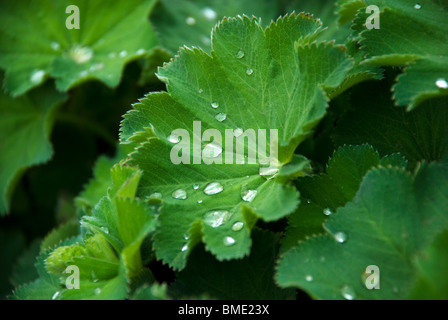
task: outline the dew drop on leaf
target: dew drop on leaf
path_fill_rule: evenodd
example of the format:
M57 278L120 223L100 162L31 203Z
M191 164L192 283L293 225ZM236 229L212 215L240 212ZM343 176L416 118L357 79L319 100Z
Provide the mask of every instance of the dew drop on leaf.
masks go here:
M58 291L54 293L52 297L52 300L57 300L60 294L60 292Z
M333 213L332 212L330 208L327 208L323 210L323 214L327 216L329 216Z
M181 252L184 252L188 250L188 244L186 244L181 248Z
M356 298L356 294L353 288L347 285L346 285L341 288L341 293L344 299L349 300L354 300Z
M30 79L31 83L36 84L37 84L41 83L45 75L45 72L42 70L36 70L31 74Z
M136 53L137 55L141 55L145 53L145 49L141 48L137 50Z
M93 50L90 48L86 46L75 46L69 50L68 54L76 63L81 64L85 63L91 60L93 56Z
M202 94L204 91L201 87L198 91L199 94Z
M105 234L109 234L109 232L108 228L104 227L100 227L100 231L101 229Z
M417 10L421 9L421 5L417 3L417 4L414 5L414 9L418 9Z
M269 180L270 179L271 179L278 173L279 169L274 167L260 167L259 171L259 175L264 176L270 176Z
M204 221L205 223L213 228L216 228L228 222L231 216L232 215L230 211L224 210L215 210L207 213L204 217Z
M162 198L162 194L158 192L156 192L152 193L149 197L151 198L160 199Z
M306 281L308 282L312 282L313 280L313 279L312 275L307 275L305 278Z
M58 42L52 41L50 45L53 50L55 51L59 51L60 49L60 44Z
M204 193L208 195L214 195L219 193L223 191L223 186L218 182L212 182L207 185L204 190Z
M187 17L186 19L186 23L189 25L195 25L196 23L196 22L195 18L191 17Z
M235 57L238 59L242 59L245 55L244 50L243 52L241 48L237 53Z
M246 71L246 73L249 77L250 76L253 74L254 70L250 68L249 67Z
M95 295L99 295L101 292L101 288L95 288L94 293Z
M188 234L184 234L184 236L183 236L185 240L189 240L189 238L190 238Z
M231 246L235 244L236 242L236 241L233 237L227 236L223 239L225 240L223 241L225 246Z
M86 77L88 74L87 70L84 70L79 73L80 77Z
M120 51L119 55L122 59L123 58L127 56L127 51L126 50L121 50L123 51Z
M201 199L200 199L196 202L199 204L200 204L204 201Z
M202 151L203 157L210 158L215 158L222 154L222 147L219 145L213 142L208 144L207 144Z
M241 136L242 133L243 135L243 129L239 128L238 128L234 130L234 136L237 137Z
M238 231L242 230L243 226L244 228L244 223L239 221L235 222L232 226L232 230L234 231Z
M180 137L178 135L174 134L170 134L167 138L169 142L174 143L178 143L180 141Z
M93 269L91 272L91 278L94 283L95 281L95 283L99 281L99 280L94 271Z
M116 53L114 52L110 52L108 55L109 58L112 59L116 58Z
M256 196L258 191L256 190L246 190L248 191L243 191L241 194L242 200L248 202L252 202Z
M219 106L220 105L216 102L212 102L211 105L212 108L217 109Z
M175 190L172 194L172 196L174 199L183 200L187 199L187 194L185 190L181 189L179 189Z
M194 190L197 190L199 188L199 184L194 184L193 187Z
M215 117L215 119L219 121L219 122L223 122L226 118L227 117L226 113L218 113Z
M436 85L439 88L445 89L448 88L448 84L447 80L443 78L439 78L438 80L437 78Z
M216 19L217 15L217 13L212 9L208 7L207 7L202 10L202 14L209 20L213 20Z
M89 69L90 72L99 71L97 70L102 70L104 68L104 64L102 63L96 63L92 65Z
M338 232L334 234L334 237L337 242L343 244L341 243L345 243L347 240L347 235L343 232Z

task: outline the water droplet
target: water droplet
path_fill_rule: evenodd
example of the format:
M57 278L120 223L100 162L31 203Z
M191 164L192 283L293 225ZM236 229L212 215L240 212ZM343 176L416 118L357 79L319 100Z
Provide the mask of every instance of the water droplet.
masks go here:
M445 89L448 88L448 82L443 78L439 78L438 80L437 78L436 85L439 88Z
M309 200L306 201L307 204L311 204L311 201Z
M175 190L172 194L172 196L174 199L183 200L187 199L187 194L185 190L181 189L179 189Z
M31 83L36 84L37 84L41 83L45 75L45 72L42 70L36 70L31 74L30 79Z
M356 294L354 290L354 289L347 285L346 285L341 288L341 293L343 297L347 300L354 300L356 298Z
M188 250L188 244L186 244L181 248L181 252L184 252Z
M59 297L60 293L59 291L58 291L54 293L52 297L52 300L55 300Z
M170 134L167 138L169 142L174 143L178 143L180 141L180 137L178 135L174 134Z
M211 105L212 108L217 109L219 106L220 105L216 102L212 102Z
M80 77L86 77L88 74L87 70L84 70L79 73Z
M109 58L112 59L116 58L116 53L114 52L110 52L108 55Z
M184 234L183 236L185 240L189 240L190 236L188 234Z
M108 228L104 227L100 227L100 231L101 229L105 234L109 234L109 232Z
M329 216L333 213L332 212L330 208L327 208L323 210L323 214L327 216Z
M137 50L136 53L137 55L141 55L145 53L145 49L141 48Z
M196 202L199 204L203 203L203 201L204 200L200 199Z
M232 230L234 231L238 231L242 230L243 226L244 228L244 223L239 221L237 222L235 222L232 226Z
M228 222L232 214L232 213L226 210L215 210L207 213L204 217L204 222L213 228L216 228Z
M313 280L313 279L312 275L306 275L305 280L308 282L312 282Z
M91 48L88 47L76 46L72 48L71 48L68 54L76 63L80 64L85 63L91 60L93 56L93 52Z
M323 256L321 256L320 259L321 262L325 262L326 260L327 259Z
M209 45L211 44L211 40L210 37L204 36L203 37L202 35L201 40L205 45Z
M155 192L149 195L151 196L148 197L153 198L160 199L164 196L162 194L158 192Z
M207 185L204 190L204 193L208 195L214 195L219 193L223 191L223 186L218 182L212 182Z
M334 234L334 237L337 242L341 243L341 244L346 242L347 240L347 235L343 232L338 232Z
M235 56L237 59L242 59L245 55L244 51L241 50L243 49L240 49Z
M127 51L126 50L121 50L123 51L120 51L119 55L122 59L123 58L127 56Z
M101 292L102 291L101 288L95 288L94 293L95 295L99 295Z
M236 242L237 241L233 238L229 236L227 236L223 239L225 240L223 241L225 246L231 246L235 244Z
M234 136L237 137L241 136L243 133L243 129L239 128L238 128L234 130Z
M196 22L195 18L191 17L187 17L186 19L186 23L189 25L195 25L196 23Z
M209 158L215 158L222 154L222 147L218 144L213 142L208 144L204 147L204 148L202 152L203 156Z
M417 10L421 9L421 5L417 3L417 4L414 5L414 9L418 9Z
M227 117L226 113L218 113L215 117L215 119L219 121L219 122L223 122L226 118Z
M199 189L199 184L194 184L193 187L194 191L195 190Z
M96 63L92 65L89 69L90 72L99 71L97 70L102 70L104 68L104 64L102 63Z
M246 71L246 74L249 76L253 74L254 70L250 68L249 67Z
M60 44L57 42L51 42L50 47L51 45L51 48L55 51L59 51L60 49Z
M201 87L198 91L199 94L202 94L204 91Z
M207 7L202 10L202 14L209 20L212 20L216 19L217 15L217 13L212 9Z
M93 269L91 272L91 278L94 283L95 281L95 283L99 281L99 280L94 271Z
M278 175L279 170L278 168L272 167L260 167L259 171L259 175L264 176L271 176L271 180L277 173Z
M246 190L248 191L243 191L241 194L242 200L248 202L252 202L256 196L258 191L256 190Z

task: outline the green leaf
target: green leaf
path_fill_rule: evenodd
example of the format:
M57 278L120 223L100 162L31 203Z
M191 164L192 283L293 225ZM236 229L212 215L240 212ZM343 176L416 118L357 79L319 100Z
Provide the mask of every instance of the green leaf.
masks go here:
M61 242L73 237L77 236L79 233L79 227L78 222L70 221L52 230L44 239L41 243L40 247L40 251L42 252L48 249L56 248Z
M446 289L448 288L448 279L446 276L446 268L448 265L448 255L446 249L448 245L448 233L446 230L438 236L434 242L427 248L423 252L415 261L419 276L419 277L412 290L409 298L413 300L448 300L448 293Z
M325 174L316 175L299 178L296 183L303 199L307 199L307 202L302 202L297 211L288 217L288 226L283 243L282 252L297 245L301 241L311 236L324 233L322 226L327 217L333 213L338 208L345 205L347 202L352 200L358 190L364 176L371 169L380 165L406 167L406 162L401 156L396 154L380 159L379 154L369 145L362 145L358 146L344 146L339 148L333 155L328 164Z
M413 259L433 241L436 235L448 226L448 217L446 209L448 202L448 168L435 164L423 164L414 176L400 168L379 168L371 170L364 178L359 190L352 202L341 208L326 221L325 228L330 234L313 237L287 252L281 259L278 266L277 280L282 287L301 287L317 299L401 299L408 296L415 280L417 271L412 263ZM380 270L380 290L368 290L365 285L366 277L366 268L371 265L377 265Z
M321 24L308 16L292 14L279 20L264 31L256 19L242 18L224 19L213 31L213 49L211 56L198 49L181 49L179 57L159 71L159 78L167 83L168 93L153 93L147 96L127 114L122 125L121 140L125 143L141 143L128 163L139 167L143 172L139 195L145 197L162 194L163 203L159 219L160 225L155 235L154 241L157 257L177 269L183 269L189 252L200 238L205 242L206 248L220 260L240 258L248 254L251 242L249 235L254 222L260 218L266 221L276 220L294 211L298 203L298 194L282 175L276 180L260 176L260 164L219 164L201 165L173 164L169 156L174 144L168 139L174 129L185 129L190 137L193 132L193 121L201 121L202 129L216 128L223 137L226 129L278 129L280 167L290 162L296 146L305 139L325 113L327 102L325 91L338 86L351 65L341 48L330 43L310 43L317 34ZM223 191L213 195L204 194L205 189L211 182L222 187ZM257 194L252 202L244 201L240 193L249 192ZM244 227L237 233L230 228L235 222L243 222ZM186 199L176 199L175 190L186 193ZM304 164L295 164L295 168L307 168ZM290 172L291 176L298 176L301 172ZM225 150L218 157L224 158ZM221 150L221 142L215 142Z
M6 213L9 209L9 203L14 187L23 171L31 166L46 162L50 159L53 153L52 147L49 140L54 121L54 114L58 106L66 99L66 95L56 92L49 84L39 89L33 90L28 94L17 99L13 99L7 95L0 92L0 114L1 112L0 124L0 213Z
M377 149L381 155L385 155L398 152L408 159L410 168L415 166L418 161L424 160L431 161L440 160L448 150L448 112L448 100L443 98L433 99L424 103L421 108L407 112L401 108L393 106L390 95L386 90L389 86L382 83L366 85L355 90L351 98L352 109L346 113L338 123L334 136L335 145L368 143Z
M151 20L159 36L159 40L162 46L174 53L181 47L185 45L190 47L192 46L201 47L205 52L210 52L211 41L210 36L210 31L218 21L225 17L240 15L254 16L261 17L266 26L272 19L276 19L280 14L279 4L275 1L265 0L256 1L250 0L230 0L226 1L214 0L198 0L194 1L188 0L160 0L158 5L151 14Z
M133 298L135 300L170 300L170 298L167 294L167 288L166 284L154 284L150 286L142 286L142 287L138 289Z
M243 299L260 300L275 300L294 299L295 295L295 290L287 289L281 289L275 284L273 279L274 271L274 265L278 250L279 235L269 232L258 230L254 230L253 235L253 247L249 256L241 260L222 262L218 262L211 254L207 253L200 247L196 248L191 254L187 268L178 274L176 282L170 286L169 291L170 295L177 299L192 296L199 296L207 294L214 298L228 300L239 300Z
M35 258L39 255L41 240L34 240L31 244L22 254L19 258L14 266L14 270L11 278L11 282L14 287L30 282L37 279L38 275L37 271L34 266Z
M367 53L367 64L379 65L406 66L404 73L397 78L398 82L393 88L395 101L399 105L407 105L409 110L414 108L430 98L448 95L447 83L448 79L448 31L446 24L448 17L446 2L434 0L429 0L417 2L412 0L385 1L381 0L365 0L366 5L376 5L381 9L380 20L380 29L368 29L363 27L360 33L362 50ZM359 25L365 23L368 15L362 7L357 17L355 23ZM360 1L343 1L343 6L351 5L355 8L359 7Z
M78 0L71 3L47 0L43 1L28 0L24 3L2 2L0 6L0 66L6 70L5 87L13 96L17 96L40 84L49 76L56 79L56 87L60 90L65 91L80 83L89 79L98 79L112 88L118 85L124 65L130 61L143 56L157 44L156 36L148 21L148 15L155 2L154 0L115 2ZM67 5L75 5L79 8L80 22L79 29L66 29L66 20L70 17L66 12Z

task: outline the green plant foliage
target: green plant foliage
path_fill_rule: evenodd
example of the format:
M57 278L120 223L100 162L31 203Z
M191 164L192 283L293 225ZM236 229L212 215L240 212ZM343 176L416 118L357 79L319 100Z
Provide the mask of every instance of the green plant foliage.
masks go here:
M448 51L447 26L448 8L446 0L256 0L141 0L119 1L94 0L52 1L25 0L0 2L0 221L0 299L33 300L301 300L448 299L448 254ZM368 6L378 6L378 28L370 28ZM65 27L76 20L76 7L80 13L79 29Z
M279 20L264 31L256 20L247 18L224 19L213 32L213 49L211 57L199 49L182 49L179 57L158 72L159 78L167 83L168 93L152 93L135 106L135 110L126 116L122 129L122 142L144 142L131 157L130 164L139 166L144 172L140 194L147 197L154 193L161 193L163 202L159 228L155 236L156 255L175 268L183 268L190 250L201 237L208 249L220 260L242 257L249 253L250 243L249 235L254 222L260 218L266 221L276 220L292 212L298 204L296 191L287 183L278 183L284 178L281 170L279 179L268 179L260 175L259 165L174 165L170 159L170 150L174 144L169 139L172 129L182 128L193 134L193 121L200 120L203 127L216 128L224 137L225 129L268 128L278 128L280 167L291 161L293 151L325 113L326 105L325 89L329 91L340 84L351 64L340 48L329 43L311 43L318 33L321 25L309 16L292 14ZM257 193L253 202L245 201L240 195L245 192ZM207 194L206 188L214 182L219 190L216 195ZM299 174L304 167L300 165L286 174L286 178ZM245 226L238 232L232 231L232 225L240 221ZM226 222L218 228L210 214ZM185 199L176 198L175 191L186 193ZM245 34L245 41L241 41L240 34ZM311 79L308 70L315 70ZM307 91L297 91L306 85ZM278 105L288 106L279 110ZM232 244L225 243L229 238Z
M111 87L118 86L125 63L143 56L157 44L155 34L148 21L148 15L154 4L155 0L135 0L120 2L77 0L72 2L27 0L23 2L3 1L0 6L0 66L6 70L4 87L14 96L20 95L32 88L38 86L48 77L56 78L56 87L60 90L65 91L80 83L89 79L97 79ZM70 18L66 10L68 5L75 5L79 8L80 20L79 29L66 29L66 20Z
M0 111L2 116L0 118L0 165L1 169L0 174L0 213L5 213L8 209L12 191L22 172L28 167L48 161L51 157L53 152L49 139L53 125L55 112L57 108L66 99L66 95L57 92L51 86L47 85L39 90L34 90L24 96L17 99L13 99L4 93L0 93Z
M310 238L284 254L279 263L277 280L283 287L296 286L303 288L316 298L325 299L402 299L409 296L411 288L419 273L412 260L418 256L448 224L448 215L445 209L448 204L448 168L435 164L423 164L414 175L401 168L381 168L371 170L364 178L354 199L331 216L324 225L328 234ZM370 265L377 265L381 271L381 290L368 290L365 285L365 270Z
M381 9L380 22L380 29L359 28L360 34L360 42L362 49L367 55L366 64L385 66L406 66L404 72L397 78L398 82L393 88L395 101L399 105L405 105L412 109L424 101L434 97L447 96L448 92L447 76L448 72L448 43L446 23L448 17L446 1L432 0L419 1L407 0L386 1L382 0L353 0L349 1L339 1L339 9L343 22L353 18L353 14L358 13L355 24L362 26L368 16L365 9L369 5L376 5Z

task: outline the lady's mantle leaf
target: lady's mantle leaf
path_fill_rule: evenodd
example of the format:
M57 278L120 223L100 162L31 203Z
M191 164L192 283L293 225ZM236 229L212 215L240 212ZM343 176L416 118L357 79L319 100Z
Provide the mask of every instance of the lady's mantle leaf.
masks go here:
M65 99L67 95L56 92L49 84L38 90L34 90L22 97L14 99L5 94L0 92L0 207L0 213L4 213L8 211L10 198L15 184L21 173L28 167L48 161L52 155L53 151L49 139L53 124L55 110Z
M376 65L406 66L405 72L397 78L398 82L394 87L394 99L398 105L407 105L410 110L430 98L448 95L448 30L446 22L448 18L448 7L446 1L430 0L421 1L405 0L386 1L382 0L351 0L349 1L340 1L340 13L345 20L359 8L358 14L355 20L355 25L361 36L360 41L362 49L368 55L366 63ZM368 16L365 9L368 5L377 5L381 11L380 18L380 28L368 30L365 26L365 22ZM343 10L351 7L355 10Z
M325 113L327 105L326 91L338 86L352 65L341 48L331 43L312 43L321 28L319 22L309 16L293 14L280 19L264 31L256 19L240 18L224 19L213 31L211 56L198 49L181 49L179 56L159 71L159 78L167 83L168 93L154 93L147 96L124 119L121 137L123 142L142 144L131 156L130 164L138 166L143 172L139 195L164 200L154 241L157 256L176 268L183 268L191 248L202 239L208 249L220 260L243 257L250 252L250 231L258 218L268 221L276 220L294 211L298 203L298 195L282 172L289 172L290 178L299 174L293 170L282 170L277 179L259 174L264 172L259 163L229 164L225 159L228 155L235 160L234 148L226 150L225 143L204 137L205 142L198 142L208 160L221 159L223 164L172 164L170 153L177 140L171 133L176 129L183 129L190 136L200 140L203 133L193 132L193 122L201 123L202 130L214 128L224 137L227 128L235 131L228 139L233 145L247 134L247 130L270 129L278 129L279 154L278 159L279 168L289 163L298 144L306 138ZM276 141L267 137L267 153ZM245 156L253 150L260 160L259 148L246 149ZM217 153L207 157L206 150ZM302 165L294 164L294 168L307 168ZM193 154L193 149L189 143L187 149Z
M329 234L310 238L286 253L281 259L278 266L277 280L282 287L294 286L303 288L316 298L328 299L401 299L408 296L418 273L412 262L434 239L448 224L448 168L433 163L422 165L414 176L399 168L380 168L371 170L365 177L358 192L352 202L341 208L327 220L325 227ZM380 290L368 290L366 286L366 268L371 265L379 266L380 274Z
M56 78L56 87L64 91L87 79L98 79L113 88L120 82L122 68L128 61L142 56L156 44L156 37L148 21L148 14L155 1L151 0L108 1L100 0L78 0L70 2L47 0L42 1L28 0L24 1L2 1L0 5L0 66L6 70L5 87L13 96L17 96L40 84L49 76ZM80 24L79 29L66 29L66 19L70 16L66 12L66 6L75 5L79 8Z

